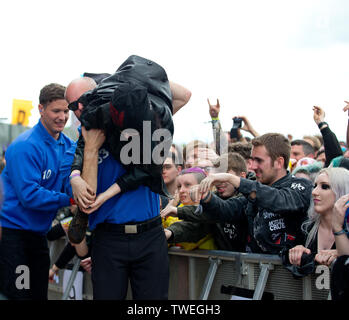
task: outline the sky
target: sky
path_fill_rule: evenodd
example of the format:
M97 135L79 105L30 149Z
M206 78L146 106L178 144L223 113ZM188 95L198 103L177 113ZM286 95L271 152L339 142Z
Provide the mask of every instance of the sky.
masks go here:
M0 13L1 51L0 68L1 75L0 114L1 121L7 123L12 119L12 99L32 100L34 106L29 125L34 126L40 117L37 110L39 91L45 84L55 82L65 85L85 72L114 72L128 56L135 54L153 60L164 67L169 79L188 88L193 93L190 102L174 116L175 131L174 142L186 143L194 139L212 141L211 125L209 119L207 97L213 104L218 97L221 105L220 119L224 130L229 130L232 125L232 116L244 115L248 118L258 133L277 132L297 138L320 133L313 120L312 106L319 105L325 110L327 122L340 140L346 139L347 114L342 110L349 98L349 0L303 0L285 1L265 0L261 1L209 0L130 0L126 1L110 0L62 0L58 1L44 0L11 0L3 3Z

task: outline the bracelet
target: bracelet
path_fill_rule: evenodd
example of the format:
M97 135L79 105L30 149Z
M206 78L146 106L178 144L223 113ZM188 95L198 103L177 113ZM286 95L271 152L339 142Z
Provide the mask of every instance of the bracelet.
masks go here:
M333 235L336 236L343 235L341 234L346 234L347 232L347 230L343 229L342 230L337 232L333 232Z
M80 176L80 173L75 173L73 174L69 177L69 181L70 180L75 177L78 176Z
M326 122L320 122L318 125L318 126L320 130L323 125L327 125L328 127L328 123Z

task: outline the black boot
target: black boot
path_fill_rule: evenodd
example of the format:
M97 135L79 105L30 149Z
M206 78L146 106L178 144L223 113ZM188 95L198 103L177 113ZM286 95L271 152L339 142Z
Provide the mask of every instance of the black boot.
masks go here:
M87 228L88 222L88 214L87 214L83 212L78 208L78 209L71 222L68 229L68 237L70 242L74 244L78 244L81 243L85 236Z

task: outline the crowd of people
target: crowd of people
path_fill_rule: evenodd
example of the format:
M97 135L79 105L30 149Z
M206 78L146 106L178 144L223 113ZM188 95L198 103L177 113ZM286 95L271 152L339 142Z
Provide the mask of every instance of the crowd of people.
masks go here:
M0 244L0 293L9 299L47 299L48 281L76 255L81 259L81 266L92 275L94 299L125 299L130 281L133 299L168 299L169 271L168 247L175 246L185 250L208 249L279 255L285 267L297 278L313 273L317 264L331 267L331 299L347 299L349 292L349 232L347 228L349 201L349 124L346 142L340 142L325 120L325 112L320 106L313 106L313 124L319 128L319 134L298 139L275 132L258 133L246 116L233 115L234 125L229 131L223 130L219 118L221 108L219 100L214 104L208 100L208 112L212 125L212 143L195 140L181 146L172 142L173 126L172 117L190 101L191 92L184 87L168 80L165 70L155 62L136 56L131 56L112 74L83 76L70 82L67 87L53 83L42 88L39 98L40 121L34 127L20 135L6 150L6 162L2 173L3 195L0 221L2 230ZM62 132L68 119L70 109L81 122L79 141L73 141ZM67 244L57 261L50 261L48 242L67 236ZM22 265L29 266L30 288L18 288L16 268ZM148 128L153 135L160 129L163 138L146 144L142 138ZM349 111L349 103L345 103L344 112Z

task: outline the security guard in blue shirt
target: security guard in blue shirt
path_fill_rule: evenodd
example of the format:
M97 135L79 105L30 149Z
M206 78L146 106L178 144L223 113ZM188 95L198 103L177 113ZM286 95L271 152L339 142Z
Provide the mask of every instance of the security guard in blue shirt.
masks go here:
M66 151L73 146L74 142L62 133L69 116L68 104L64 97L65 87L52 83L41 89L39 100L40 121L33 128L21 134L8 148L6 154L6 165L2 175L4 187L4 201L1 213L0 223L2 227L2 239L0 243L0 291L10 299L47 299L48 277L50 261L46 235L59 208L70 205L69 196L60 192L62 185L62 181L59 170ZM23 278L23 283L18 280L19 275Z

